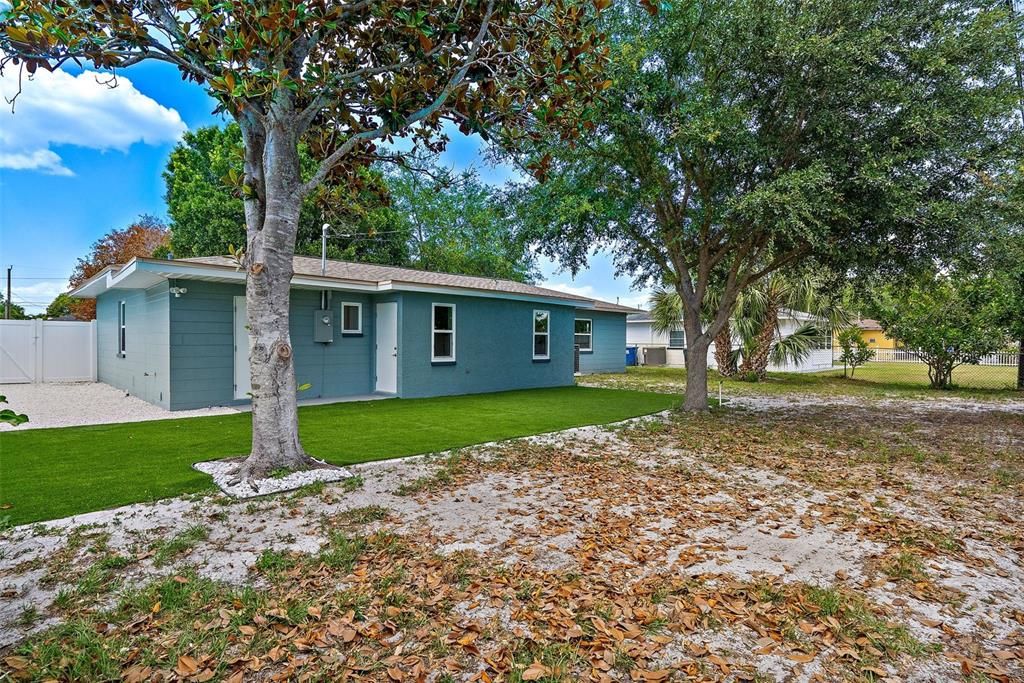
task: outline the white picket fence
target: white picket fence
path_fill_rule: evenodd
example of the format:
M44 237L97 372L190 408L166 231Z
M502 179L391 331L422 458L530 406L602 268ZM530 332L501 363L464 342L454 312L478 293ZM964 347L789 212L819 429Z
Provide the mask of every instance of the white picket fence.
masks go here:
M901 349L877 349L871 362L896 363L919 363L923 362L916 351ZM979 360L978 365L995 366L1009 366L1016 367L1018 363L1018 353L1001 352L987 355ZM838 358L841 351L837 351L836 358Z
M28 320L0 320L0 384L85 381L97 381L96 322Z

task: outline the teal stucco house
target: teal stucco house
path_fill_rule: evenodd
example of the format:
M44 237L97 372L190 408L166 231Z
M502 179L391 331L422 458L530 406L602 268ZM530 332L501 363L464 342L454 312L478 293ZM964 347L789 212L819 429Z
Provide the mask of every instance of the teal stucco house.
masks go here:
M301 399L324 399L386 395L409 398L570 385L576 373L625 371L626 316L635 309L517 282L386 266L295 257L290 326L298 383L311 385ZM168 260L140 258L105 269L71 293L76 297L97 299L98 380L170 410L248 403L249 380L244 273L226 256Z

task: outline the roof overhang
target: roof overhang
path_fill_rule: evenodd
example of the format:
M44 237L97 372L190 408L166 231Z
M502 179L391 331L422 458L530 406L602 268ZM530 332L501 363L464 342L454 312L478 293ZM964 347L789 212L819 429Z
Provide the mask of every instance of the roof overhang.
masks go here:
M79 298L92 298L111 290L147 289L163 281L180 279L242 284L246 282L246 273L237 267L169 260L134 258L122 267L112 266L106 268L71 292L71 296ZM451 286L435 286L391 280L378 282L303 275L295 275L291 283L293 288L373 293L401 292L405 291L518 300L588 309L595 307L595 302L589 299L573 297L546 296L512 292Z

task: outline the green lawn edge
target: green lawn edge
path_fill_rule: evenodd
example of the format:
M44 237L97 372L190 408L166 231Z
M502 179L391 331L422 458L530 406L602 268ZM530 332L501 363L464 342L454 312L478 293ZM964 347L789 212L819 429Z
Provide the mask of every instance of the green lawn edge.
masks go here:
M217 416L166 419L143 422L2 432L0 439L0 518L5 525L18 525L215 489L209 477L191 468L192 463L246 454L252 433L249 413ZM576 386L420 399L393 399L305 406L299 412L301 438L310 455L341 465L405 457L591 425L606 424L663 411L679 404L673 395L632 390L580 387Z

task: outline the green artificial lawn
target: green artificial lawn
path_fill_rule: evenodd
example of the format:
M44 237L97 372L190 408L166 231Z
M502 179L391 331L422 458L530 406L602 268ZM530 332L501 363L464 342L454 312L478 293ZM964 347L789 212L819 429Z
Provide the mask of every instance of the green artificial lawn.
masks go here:
M21 524L188 493L214 490L210 477L189 467L194 462L247 454L251 437L251 415L241 414L92 426L10 431L0 434L0 521L7 517L6 524ZM349 464L445 450L480 443L588 425L613 422L670 408L678 402L675 396L626 390L573 387L557 388L411 400L397 399L300 407L300 434L306 450L312 455L337 464Z

